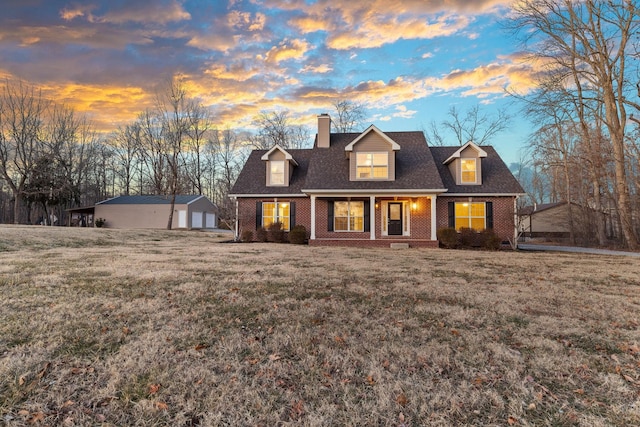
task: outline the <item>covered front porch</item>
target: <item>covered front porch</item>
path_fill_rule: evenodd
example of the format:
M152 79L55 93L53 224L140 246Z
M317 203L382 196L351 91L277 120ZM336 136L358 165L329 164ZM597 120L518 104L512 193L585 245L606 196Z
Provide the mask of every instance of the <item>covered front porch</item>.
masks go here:
M436 204L437 194L431 193L366 194L358 193L337 193L333 194L311 194L311 218L309 244L319 246L390 247L398 248L407 247L437 247L438 243L436 235L437 224L436 217Z

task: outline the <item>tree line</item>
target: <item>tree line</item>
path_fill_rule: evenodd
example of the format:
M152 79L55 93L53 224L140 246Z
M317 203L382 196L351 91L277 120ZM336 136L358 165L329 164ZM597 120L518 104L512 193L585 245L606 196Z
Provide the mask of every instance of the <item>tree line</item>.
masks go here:
M600 245L619 244L637 250L640 230L640 122L633 114L640 115L640 10L634 0L599 1L595 0L524 0L516 3L508 26L519 39L525 53L542 68L537 77L537 89L529 96L519 98L525 104L524 113L536 127L530 137L529 150L522 163L527 166L528 178L521 180L526 185L530 202L568 201L568 224L571 242Z
M5 80L0 89L0 223L64 223L67 208L90 206L101 200L120 195L170 195L174 204L176 194L203 194L218 205L222 226L232 226L235 208L228 195L243 164L251 149L266 149L278 144L285 148L306 148L312 145L312 133L308 127L295 124L288 111L262 111L254 120L255 133L217 126L210 109L197 98L187 93L184 80L178 76L167 82L154 98L153 107L141 112L136 119L105 135L95 131L87 117L45 98L37 88L24 82ZM342 99L333 104L336 114L334 128L351 132L360 126L365 116L363 105ZM171 227L172 219L170 214L167 228Z

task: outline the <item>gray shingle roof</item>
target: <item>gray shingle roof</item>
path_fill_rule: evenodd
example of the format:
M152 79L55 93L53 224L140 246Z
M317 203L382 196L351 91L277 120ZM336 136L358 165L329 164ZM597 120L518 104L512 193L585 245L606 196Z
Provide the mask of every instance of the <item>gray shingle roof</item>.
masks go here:
M394 181L349 181L349 161L344 148L361 133L331 133L330 148L322 148L287 150L299 165L293 169L289 187L266 187L266 172L265 161L260 159L268 150L255 150L250 154L230 194L250 196L285 194L304 194L302 190L438 190L449 189L444 195L457 194L517 194L524 193L522 188L492 146L482 146L487 153L487 157L482 159L482 186L457 185L447 166L442 163L457 150L460 146L444 147L428 147L422 132L385 132L385 134L398 143L401 148L396 153L396 176Z
M445 147L429 147L443 182L448 191L443 195L466 194L523 194L524 191L521 186L492 146L482 146L481 148L487 153L487 157L482 159L482 185L456 185L455 179L450 172L448 166L442 163L461 147L457 146L447 146Z
M130 196L119 196L96 203L99 204L122 205L151 204L171 204L171 195L132 195ZM187 204L203 196L199 195L176 195L175 204Z
M316 148L310 164L304 188L315 190L373 190L394 189L417 190L427 189L438 190L445 189L438 173L422 132L385 132L385 134L400 145L400 150L396 151L396 168L394 181L350 181L349 170L349 160L345 154L345 147L357 137L360 133L331 134L330 148Z
M269 150L256 150L252 151L236 181L231 191L232 194L254 195L287 194L303 194L302 190L307 173L310 158L312 154L313 150L309 149L291 149L286 151L289 152L298 164L293 169L288 187L266 186L266 169L265 162L260 158Z

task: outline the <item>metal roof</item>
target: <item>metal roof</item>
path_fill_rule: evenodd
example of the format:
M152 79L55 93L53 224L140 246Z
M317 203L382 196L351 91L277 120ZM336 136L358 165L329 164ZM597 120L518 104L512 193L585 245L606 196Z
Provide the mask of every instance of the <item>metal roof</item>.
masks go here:
M171 203L172 195L131 195L129 196L119 196L96 203L96 205L101 204L108 205L138 205L142 204L147 205L168 205ZM175 204L178 205L190 204L196 200L205 197L201 195L176 195Z

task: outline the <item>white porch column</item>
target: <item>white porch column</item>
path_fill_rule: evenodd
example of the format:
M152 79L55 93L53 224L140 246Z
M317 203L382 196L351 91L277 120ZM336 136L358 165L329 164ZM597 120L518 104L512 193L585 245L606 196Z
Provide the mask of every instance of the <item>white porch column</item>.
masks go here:
M375 196L370 196L370 240L376 240L376 231L375 210L376 212L375 205Z
M436 213L437 211L436 206L436 202L437 196L435 195L430 196L431 202L431 240L437 240L437 222Z
M311 226L310 235L310 240L315 240L316 236L316 196L312 195L311 198L311 216L310 221L311 219L310 228Z

